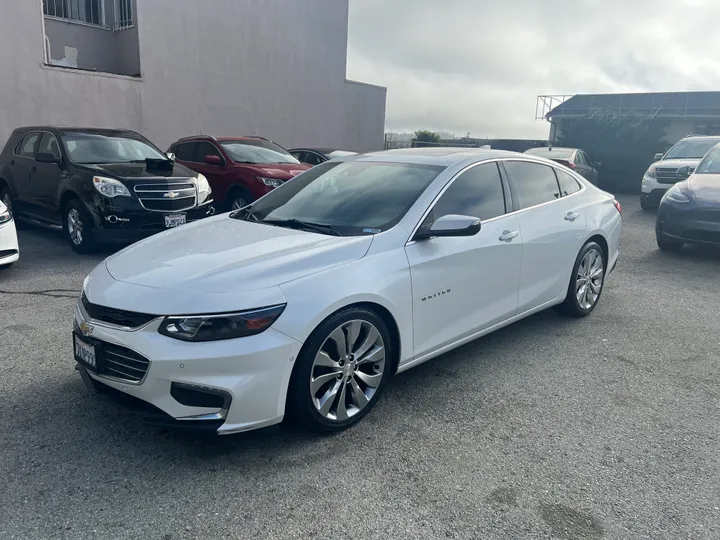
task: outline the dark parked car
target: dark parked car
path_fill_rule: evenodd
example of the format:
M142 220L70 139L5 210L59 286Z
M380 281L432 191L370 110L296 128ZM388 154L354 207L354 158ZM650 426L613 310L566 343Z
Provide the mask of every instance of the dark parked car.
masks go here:
M598 173L601 163L593 161L586 152L580 149L557 147L541 147L529 149L525 153L553 160L572 169L594 184L597 184L598 177Z
M689 178L672 186L661 199L656 220L656 236L658 247L662 250L679 251L685 243L720 245L720 144L709 151ZM689 167L685 166L678 174L689 175Z
M13 132L0 156L0 196L16 218L53 228L62 228L75 252L89 252L99 243L129 243L157 232L214 214L211 189L206 179L174 161L141 135L127 130L65 128L39 126L19 128Z
M269 140L259 137L215 137L202 135L184 138L172 144L169 151L175 154L177 160L188 167L205 175L210 183L217 204L226 211L242 208L255 201L283 183L311 167L302 164L286 150Z
M358 153L345 150L323 147L325 148L297 148L289 150L292 155L301 162L313 166L317 165L338 157L344 157L357 154Z

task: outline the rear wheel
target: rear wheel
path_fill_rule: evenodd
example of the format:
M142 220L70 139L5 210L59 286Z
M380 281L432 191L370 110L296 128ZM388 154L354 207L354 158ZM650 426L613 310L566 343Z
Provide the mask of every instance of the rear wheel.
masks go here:
M95 250L96 246L93 222L91 217L81 202L77 199L72 199L66 205L63 211L63 228L67 239L72 249L79 253L89 253Z
M603 290L606 266L604 251L598 243L592 241L585 244L577 256L571 277L565 301L557 307L557 311L564 315L580 318L588 315L595 309Z
M348 308L330 317L317 328L306 342L294 368L289 387L286 413L313 430L331 432L343 430L358 422L372 409L391 374L395 348L386 324L375 312L362 308Z

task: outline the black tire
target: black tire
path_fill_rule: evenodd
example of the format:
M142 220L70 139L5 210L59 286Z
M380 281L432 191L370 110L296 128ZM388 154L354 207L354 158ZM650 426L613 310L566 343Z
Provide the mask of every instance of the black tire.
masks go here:
M641 195L640 199L640 203L642 210L649 212L651 212L657 210L658 206L658 204L653 204L647 196Z
M65 236L72 249L76 252L81 254L92 253L97 247L95 239L94 228L94 224L92 218L79 199L72 199L66 203L63 210L62 223ZM80 227L80 233L79 238L72 235L70 229L69 221L71 212L73 212L75 221L79 223Z
M355 308L351 307L338 312L328 318L317 327L306 341L295 364L289 385L286 406L286 418L297 421L313 431L330 433L345 430L360 421L375 406L396 367L395 357L397 349L386 324L378 314L368 308ZM385 348L385 360L381 371L375 371L376 375L381 373L380 382L370 400L363 408L345 420L332 420L325 417L316 407L310 386L315 357L332 332L350 321L364 321L374 326L382 338ZM350 384L341 380L339 384L347 384L349 389Z
M683 248L684 242L669 238L661 233L656 226L656 240L658 248L663 251L672 252L679 252Z
M253 197L244 189L239 187L233 187L227 194L225 203L226 211L232 211L241 208L250 204L254 201ZM235 207L236 203L241 206ZM244 204L240 201L244 201Z
M566 297L562 304L555 307L556 311L565 316L580 318L585 317L591 313L599 303L604 287L608 261L602 248L598 243L591 241L583 246L576 259L570 279ZM594 251L602 257L603 274L602 281L597 297L589 308L580 305L577 296L577 284L579 271L584 258L590 251Z

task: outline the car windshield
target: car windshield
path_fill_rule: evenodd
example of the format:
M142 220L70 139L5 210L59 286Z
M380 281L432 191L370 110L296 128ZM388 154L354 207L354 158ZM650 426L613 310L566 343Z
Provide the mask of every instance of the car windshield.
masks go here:
M709 151L696 169L695 174L720 174L720 144Z
M558 148L549 149L549 148L542 147L540 148L534 148L526 151L527 154L534 155L551 159L561 159L565 160L570 159L575 151L574 149Z
M221 145L233 161L240 163L265 164L299 164L300 162L288 152L279 146L269 141L263 140L240 140L234 141L221 142Z
M147 159L157 159L168 160L167 156L147 141L134 134L112 133L104 133L63 132L61 137L69 158L73 163L84 164L120 163L140 161Z
M232 216L249 220L280 222L295 221L323 225L342 235L375 234L389 229L399 222L425 189L445 167L414 164L375 162L327 162L301 174L259 200L247 209Z
M662 159L699 159L704 157L708 151L714 147L720 141L716 140L696 140L689 139L678 142Z

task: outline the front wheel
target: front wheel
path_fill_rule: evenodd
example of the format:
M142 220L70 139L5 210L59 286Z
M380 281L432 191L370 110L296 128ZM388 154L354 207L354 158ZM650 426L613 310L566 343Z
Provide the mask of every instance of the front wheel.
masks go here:
M650 201L649 197L642 195L641 195L640 199L640 203L642 210L650 212L656 210L657 210L658 205L654 204Z
M66 237L72 249L79 253L89 253L95 250L96 247L93 222L91 217L80 201L76 199L72 199L66 205L63 212L63 226Z
M350 308L339 312L324 321L308 338L299 356L290 381L287 404L287 415L294 417L306 426L317 431L333 432L346 429L359 421L372 409L391 374L394 355L394 346L386 324L375 312L362 308Z
M606 264L604 252L601 246L595 242L588 242L581 249L576 259L568 288L566 300L556 308L561 314L578 318L587 316L594 310L600 298L604 285Z
M252 197L248 193L243 190L238 189L234 189L228 194L226 202L227 206L230 211L235 211L244 208L253 202Z

